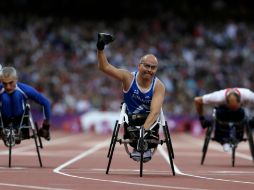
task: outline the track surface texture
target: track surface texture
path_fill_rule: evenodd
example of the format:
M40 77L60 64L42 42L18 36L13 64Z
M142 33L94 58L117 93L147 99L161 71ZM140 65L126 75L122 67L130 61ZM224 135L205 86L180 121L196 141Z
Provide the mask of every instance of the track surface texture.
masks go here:
M43 166L44 167L40 168L34 142L33 140L25 140L13 148L12 155L12 167L8 168L8 148L4 146L3 142L0 143L0 189L8 190L15 189L73 190L85 190L83 189L95 190L101 189L108 190L113 190L117 189L126 190L160 189L189 190L193 189L198 190L240 190L238 189L250 190L254 190L254 164L250 155L249 147L247 142L241 142L236 151L236 158L235 167L231 167L231 154L223 152L222 146L215 142L210 142L204 165L200 165L201 153L204 137L194 137L189 134L181 133L173 133L171 135L175 156L174 160L176 175L173 176L166 154L166 144L160 146L154 155L152 160L144 164L143 177L139 177L139 163L130 159L125 150L123 145L117 144L116 145L108 176L105 172L108 162L107 153L110 141L111 135L98 135L91 133L84 133L72 134L60 131L53 131L51 141L43 141L44 148L40 150Z

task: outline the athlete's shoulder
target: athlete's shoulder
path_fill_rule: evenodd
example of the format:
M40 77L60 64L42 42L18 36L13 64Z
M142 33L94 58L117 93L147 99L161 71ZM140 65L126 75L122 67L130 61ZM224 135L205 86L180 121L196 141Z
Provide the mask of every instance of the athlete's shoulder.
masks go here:
M27 84L21 82L17 82L17 86L20 88L30 88L31 86Z
M155 80L154 89L156 89L160 91L165 91L165 85L164 84L159 78L155 77Z
M238 88L240 94L242 98L243 99L247 98L252 97L254 96L254 92L252 90L245 88Z
M164 83L157 77L155 75L154 81L155 79L155 85L159 85L160 86L165 87Z
M251 92L251 90L247 88L235 88L237 89L241 92Z
M27 84L20 82L18 82L17 85L17 87L26 92L31 91L35 90L34 89L33 87Z

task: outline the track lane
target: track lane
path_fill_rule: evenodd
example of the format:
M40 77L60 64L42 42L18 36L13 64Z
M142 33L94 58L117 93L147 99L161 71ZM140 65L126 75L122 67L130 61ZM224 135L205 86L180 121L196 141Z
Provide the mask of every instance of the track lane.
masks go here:
M41 150L42 159L44 167L40 169L32 142L27 141L16 147L13 153L13 161L14 167L10 169L7 167L7 160L6 147L0 145L0 171L1 175L0 184L0 189L17 189L18 187L26 189L32 188L33 186L39 189L85 189L102 189L106 190L119 188L131 190L138 189L179 189L186 190L195 189L204 190L227 189L233 190L243 188L246 190L253 189L254 185L251 183L244 183L254 181L253 162L248 159L249 152L247 143L243 143L239 148L239 154L236 159L236 166L232 169L229 155L221 151L223 147L212 143L208 150L207 159L202 167L200 164L201 150L203 139L184 134L171 134L176 157L174 162L179 170L176 176L172 175L170 166L162 155L165 154L165 147L157 152L154 156L152 160L144 165L144 171L142 179L139 176L139 163L135 162L129 158L124 149L123 145L117 144L111 166L109 175L105 174L108 159L106 157L109 144L110 135L78 134L71 134L55 131L51 142L44 142L44 149Z

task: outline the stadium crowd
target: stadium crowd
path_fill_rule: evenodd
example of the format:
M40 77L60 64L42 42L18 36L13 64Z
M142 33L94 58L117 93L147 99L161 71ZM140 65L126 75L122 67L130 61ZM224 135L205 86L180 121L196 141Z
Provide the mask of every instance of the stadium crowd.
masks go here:
M254 29L252 24L230 20L226 22L205 23L198 21L190 23L173 14L165 13L156 18L139 20L129 19L123 19L113 22L81 20L77 21L50 17L46 18L32 17L25 18L5 17L0 17L0 63L4 66L14 66L19 72L20 80L33 86L50 98L53 105L53 114L59 115L76 112L81 113L92 109L107 110L118 110L122 99L119 83L100 72L97 67L96 49L97 32L107 32L115 35L116 39L105 51L112 65L135 70L141 56L147 53L154 53L159 58L159 67L158 76L166 85L166 94L164 106L165 112L175 115L196 115L193 102L195 96L223 88L236 86L254 89Z

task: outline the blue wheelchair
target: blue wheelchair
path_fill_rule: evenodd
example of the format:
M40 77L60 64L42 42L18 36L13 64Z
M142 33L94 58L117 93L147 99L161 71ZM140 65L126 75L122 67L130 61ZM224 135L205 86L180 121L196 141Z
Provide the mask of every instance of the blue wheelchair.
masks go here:
M125 147L126 152L131 158L131 154L128 147L130 146L133 147L133 143L137 145L137 149L140 153L140 171L139 173L141 178L143 175L143 163L145 162L144 157L144 153L147 148L150 144L156 145L153 148L152 154L154 154L157 148L157 145L161 144L165 143L167 147L168 156L171 167L171 169L174 176L175 174L174 164L173 161L174 157L174 153L170 135L167 123L165 120L164 115L162 109L160 115L157 120L154 124L150 129L152 130L157 126L161 127L163 128L164 138L162 139L159 138L157 139L147 137L147 133L144 128L143 126L135 126L137 131L138 137L136 138L132 138L132 135L126 134L126 130L123 131L125 131L122 137L119 137L119 131L121 127L125 129L129 126L129 118L126 112L126 105L124 102L121 107L121 109L120 116L118 120L116 120L108 152L107 156L109 160L108 161L107 169L106 170L106 174L108 174L112 160L114 151L115 150L115 146L117 142L124 145Z
M8 125L3 119L1 113L0 114L0 131L1 135L0 135L6 147L8 147L9 151L9 167L11 167L12 163L12 148L16 145L21 143L21 141L29 139L34 139L35 145L40 166L41 168L42 166L42 162L40 154L40 148L43 148L42 142L40 136L36 135L38 134L38 126L36 122L34 122L30 108L30 104L26 104L25 110L24 113L21 118L18 119L14 118L8 121Z
M211 125L207 127L205 135L205 138L202 150L201 165L205 164L204 163L208 148L208 147L210 140L212 140L220 144L222 144L226 141L230 146L232 151L231 152L231 159L232 167L236 166L235 165L235 154L237 147L240 142L248 141L249 145L250 152L253 160L254 162L254 144L252 130L250 126L249 127L249 122L248 118L244 113L244 116L242 120L235 122L237 121L229 121L227 122L219 120L216 115L217 109L218 108L214 108L213 111L213 120ZM224 134L228 134L226 138L225 139L223 138ZM215 127L218 126L219 124L219 127Z

